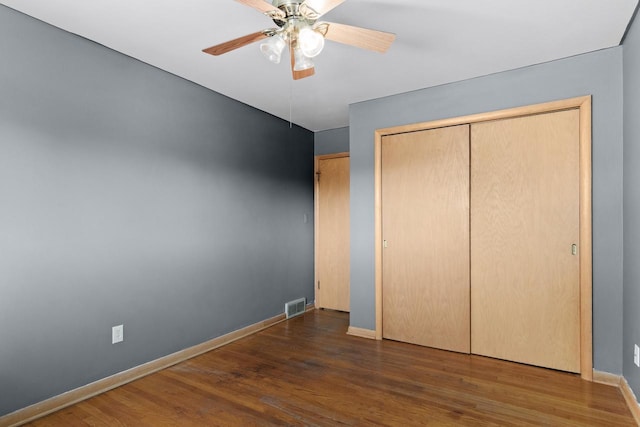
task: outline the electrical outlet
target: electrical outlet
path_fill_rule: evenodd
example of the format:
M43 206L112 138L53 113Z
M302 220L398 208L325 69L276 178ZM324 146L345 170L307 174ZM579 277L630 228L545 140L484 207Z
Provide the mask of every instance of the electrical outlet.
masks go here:
M120 325L112 327L112 344L115 344L123 341L124 340L123 333L123 325Z
M634 347L634 364L638 367L640 367L640 347L636 344Z

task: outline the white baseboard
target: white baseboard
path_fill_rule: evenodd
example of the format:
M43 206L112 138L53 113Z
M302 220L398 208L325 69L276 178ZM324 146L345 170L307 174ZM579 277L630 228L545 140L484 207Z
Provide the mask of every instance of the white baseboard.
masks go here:
M116 374L70 391L0 417L0 426L16 427L39 418L128 383L225 345L258 332L285 320L285 313L271 318L197 345L160 358L144 364ZM315 309L314 304L308 304L306 311Z

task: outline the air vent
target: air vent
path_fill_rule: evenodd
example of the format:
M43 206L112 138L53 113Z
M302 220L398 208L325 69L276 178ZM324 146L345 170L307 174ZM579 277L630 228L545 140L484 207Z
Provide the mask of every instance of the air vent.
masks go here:
M285 313L287 319L297 316L305 312L306 304L306 298L303 298L292 301L285 303Z

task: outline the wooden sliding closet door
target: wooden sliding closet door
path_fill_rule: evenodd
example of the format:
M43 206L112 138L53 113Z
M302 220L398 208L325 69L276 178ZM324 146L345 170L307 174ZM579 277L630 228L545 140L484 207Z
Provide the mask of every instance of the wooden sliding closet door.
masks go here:
M383 137L381 146L382 234L385 243L383 251L383 338L455 351L468 353L470 345L469 318L470 314L469 301L469 125L450 127Z
M472 353L572 372L580 372L579 216L579 113L577 109L476 124L471 125L471 283Z

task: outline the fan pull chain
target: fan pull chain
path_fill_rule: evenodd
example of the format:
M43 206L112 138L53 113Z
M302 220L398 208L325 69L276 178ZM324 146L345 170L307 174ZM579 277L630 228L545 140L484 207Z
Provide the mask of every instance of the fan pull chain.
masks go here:
M293 91L293 79L289 79L290 83L289 110L289 121L290 129L292 129L292 111ZM290 36L289 39L289 51L290 55L293 55L292 45L292 41Z

